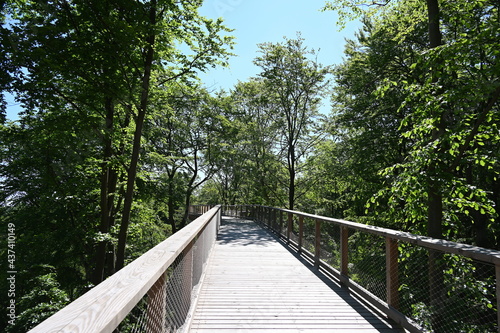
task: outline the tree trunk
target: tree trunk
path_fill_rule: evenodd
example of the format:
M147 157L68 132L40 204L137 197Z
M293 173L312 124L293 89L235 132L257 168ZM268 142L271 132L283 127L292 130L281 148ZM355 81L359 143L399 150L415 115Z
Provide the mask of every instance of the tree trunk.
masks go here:
M175 221L175 211L176 209L174 199L175 195L173 182L174 182L175 173L169 173L169 177L168 204L167 202L168 210L168 223L169 223L171 227L172 233L173 235L177 231L177 227Z
M189 218L189 208L192 194L193 190L188 188L187 193L186 191L185 203L184 212L180 227L180 228L184 227L187 223Z
M431 49L442 45L442 37L440 27L440 9L438 0L427 0L428 22L428 27L430 47Z
M444 280L442 262L442 254L434 251L429 251L429 292L431 311L431 320L433 331L438 332L444 332L444 326L445 322L442 314L444 305ZM428 171L428 210L427 233L429 237L439 238L443 238L442 222L443 216L443 200L441 188L438 178L440 169L437 161L432 161ZM429 43L431 49L442 45L442 40L440 28L440 9L438 0L427 0L428 21ZM443 115L441 113L438 128L433 130L432 137L433 140L438 140L444 131ZM433 80L437 80L436 72L438 68L433 68Z
M155 32L151 30L151 34L146 39L147 45L147 49L144 66L144 74L142 82L142 88L140 105L136 121L131 162L129 167L123 212L118 239L116 266L116 271L123 268L125 260L125 250L133 200L133 196L141 145L141 140L144 121L148 104L150 83L152 67L154 56ZM150 23L153 29L156 22L156 0L151 1L150 18Z
M99 232L105 234L109 233L110 227L110 214L111 208L109 198L110 193L112 190L110 186L112 185L111 176L112 168L109 163L112 156L112 138L111 134L114 124L114 106L111 98L106 98L105 104L106 116L106 130L104 138L104 150L101 175L100 194L100 219ZM92 283L96 285L103 281L105 268L106 256L108 245L108 241L104 240L98 243L95 255L95 265L92 279Z
M296 177L295 166L296 162L295 155L295 148L293 144L293 142L289 142L288 164L289 178L289 182L288 205L288 209L293 210L294 210L295 194L295 175ZM289 140L292 141L294 140Z

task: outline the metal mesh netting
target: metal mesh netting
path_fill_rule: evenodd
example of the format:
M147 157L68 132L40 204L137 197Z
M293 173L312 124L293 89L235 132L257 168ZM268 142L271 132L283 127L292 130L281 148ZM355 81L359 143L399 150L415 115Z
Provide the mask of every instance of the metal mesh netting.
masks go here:
M349 275L351 279L382 300L386 300L386 261L385 238L379 236L363 233L359 231L350 233L349 240Z
M399 260L399 280L400 284L399 299L399 310L403 313L417 322L427 330L435 332L497 332L497 309L495 277L495 269L492 265L458 255L431 250L401 242Z
M179 332L187 328L188 317L208 258L216 237L217 227L217 216L213 216L212 220L191 244L186 247L142 299L138 303L116 329L114 333L144 333L167 332Z
M342 255L348 262L343 272L349 275L350 280L367 291L377 299L388 304L394 309L399 311L423 331L438 332L499 332L497 314L498 308L495 266L457 254L440 252L421 246L399 241L389 233L384 236L346 226L340 223L321 220L321 228L316 228L317 218L293 213L292 223L293 227L289 235L293 244L301 244L301 249L309 252L312 256L318 255L322 263L330 266L338 271L342 270ZM253 215L257 221L286 237L288 233L288 212L267 207L255 207ZM342 254L342 234L346 235L347 253ZM303 222L302 240L300 239L299 224L301 218ZM315 244L320 241L320 250L316 251ZM318 229L320 233L319 238L316 233Z
M380 299L389 303L424 329L431 332L498 332L497 321L497 310L495 266L458 255L436 251L402 242L397 245L395 264L391 269L396 270L395 274L388 274L386 241L384 237L351 230L349 234L348 266L350 279ZM321 235L321 260L340 271L340 227L323 224ZM392 275L395 280L393 288L388 288L387 280Z
M290 239L294 244L298 244L299 240L299 227L298 218L297 216L293 216L292 218L292 222L291 226L292 226L290 233Z
M397 251L394 252L396 264L391 269L396 270L396 274L387 274L387 257L386 238L379 236L351 230L349 234L348 270L350 279L380 299L389 303L424 329L433 332L498 332L497 321L497 310L495 266L458 255L436 251L402 242L397 243ZM323 223L321 235L321 259L334 268L340 269L340 227ZM387 282L390 275L395 279L393 288L388 288Z
M380 300L387 303L407 317L424 331L439 332L498 332L497 315L498 310L495 271L494 265L482 262L460 255L441 252L367 232L349 228L348 235L347 271L350 279ZM341 267L341 228L339 224L322 221L320 231L320 251L316 251L315 246L316 241L315 218L303 217L302 248L312 254L318 253L322 262L340 271ZM259 219L286 238L288 215L280 210L263 210ZM290 234L290 238L294 243L299 244L299 217L293 214L293 230Z
M340 262L341 258L340 253L340 227L336 225L332 224L322 223L321 228L321 244L320 259L335 269L340 270Z

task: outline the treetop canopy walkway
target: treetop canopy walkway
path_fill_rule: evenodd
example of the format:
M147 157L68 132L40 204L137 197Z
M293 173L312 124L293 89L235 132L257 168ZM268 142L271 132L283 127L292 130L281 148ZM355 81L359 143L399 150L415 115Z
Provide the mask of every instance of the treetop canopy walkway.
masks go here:
M247 331L334 332L500 332L500 316L497 309L500 299L500 252L337 219L270 207L247 206L192 206L191 215L201 215L188 225L52 316L29 332L243 332Z

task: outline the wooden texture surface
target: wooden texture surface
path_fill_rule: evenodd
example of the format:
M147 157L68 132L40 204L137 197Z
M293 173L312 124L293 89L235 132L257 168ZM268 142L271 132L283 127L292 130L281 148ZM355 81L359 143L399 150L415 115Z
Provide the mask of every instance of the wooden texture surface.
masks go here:
M224 219L217 243L213 251L192 320L190 333L220 332L265 332L269 331L302 332L398 332L401 330L394 329L383 319L373 313L345 290L315 273L315 269L305 265L270 234L252 222L234 219Z
M496 250L483 248L467 244L453 242L445 240L416 235L405 232L369 225L338 219L284 209L261 206L253 206L260 210L270 209L284 213L291 213L296 216L302 216L306 218L324 221L328 223L332 223L344 227L351 229L358 230L371 234L378 235L384 237L389 237L393 239L406 242L418 246L445 252L446 253L452 253L493 264L500 265L500 251Z
M173 235L144 254L61 310L28 332L31 333L50 333L54 332L75 333L111 333L155 283L177 257L203 229L211 221L215 223L221 208L219 206L212 209Z

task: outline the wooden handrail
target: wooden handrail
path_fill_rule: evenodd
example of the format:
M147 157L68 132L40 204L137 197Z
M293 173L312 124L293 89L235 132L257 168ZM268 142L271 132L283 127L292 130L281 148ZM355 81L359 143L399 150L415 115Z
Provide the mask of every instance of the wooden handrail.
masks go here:
M321 216L292 210L262 206L267 208L271 208L284 213L289 213L306 218L323 221L345 227L384 237L388 237L395 240L407 242L411 244L448 253L457 254L470 258L497 265L500 265L500 251L445 240L432 238L386 228L373 226L345 220Z
M457 255L495 266L497 307L500 303L500 251L454 242L422 236L415 235L410 233L338 219L285 209L256 205L243 205L247 214L250 210L252 217L265 224L269 228L283 237L287 244L293 243L299 253L309 256L315 266L323 269L332 275L337 277L340 282L371 302L375 306L412 332L420 332L422 328L415 322L398 311L400 301L399 296L399 277L398 260L399 243L403 242L429 250ZM349 278L349 252L348 241L350 229L380 237L385 239L386 273L386 299L382 300ZM320 259L321 237L321 223L335 224L340 230L340 266L338 271ZM314 222L314 254L303 248L304 218L309 219ZM291 241L290 237L294 215L298 216L299 230L297 242ZM284 215L288 216L288 228L283 232ZM500 312L497 308L497 325L500 330ZM272 216L279 215L279 221L276 225Z
M220 219L220 205L213 208L147 252L52 316L28 332L35 333L62 332L86 332L99 333L112 332L160 278L174 261L204 229L214 218Z

